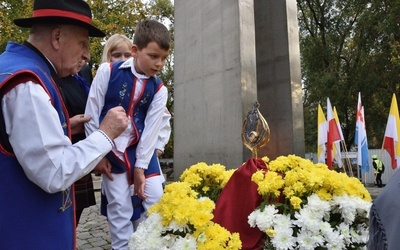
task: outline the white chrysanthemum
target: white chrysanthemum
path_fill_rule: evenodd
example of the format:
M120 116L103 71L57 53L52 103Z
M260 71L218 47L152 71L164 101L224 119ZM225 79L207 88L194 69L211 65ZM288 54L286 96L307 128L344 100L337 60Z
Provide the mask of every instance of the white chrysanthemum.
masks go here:
M329 222L321 221L318 228L319 228L322 234L325 238L329 237L332 233L334 231Z
M299 249L308 250L312 250L319 246L321 246L323 242L321 237L317 237L314 232L307 230L300 230L297 236L297 240L299 247Z
M304 207L312 211L315 215L317 217L323 218L323 217L328 215L328 217L331 210L331 206L329 202L325 200L322 200L318 195L314 194L313 194L308 197L307 198L307 203Z
M269 205L265 207L264 211L260 211L256 212L258 210L258 209L249 215L248 220L250 225L254 225L254 221L257 226L261 231L265 231L273 226L273 224L275 216L278 212L278 211L275 206L271 205ZM255 212L257 213L253 214Z
M172 245L170 249L173 250L196 250L197 248L197 246L195 238L190 235L185 236L187 237L181 237L177 238L173 245Z
M248 217L248 223L253 229L256 225L256 222L258 215L260 212L260 210L258 209L254 210Z
M352 243L352 238L350 234L350 226L348 224L344 223L340 223L338 227L337 228L341 235L342 235L346 245L348 246L349 245Z
M160 232L164 230L164 229L162 225L162 216L158 213L153 213L149 215L149 216L146 220L140 223L137 229L137 230L154 231Z
M327 249L334 250L339 250L346 249L346 247L344 243L343 236L339 234L341 233L339 232L334 230L327 238L327 243L326 245Z
M314 213L310 210L308 208L304 208L295 213L295 218L298 220L293 221L293 224L297 225L299 227L309 230L315 230L315 229L320 227L320 223L322 222L322 217L321 219L320 214Z
M275 230L281 230L283 228L292 228L293 226L290 216L291 215L286 215L278 214L274 216L276 217L275 218L274 225L273 225Z
M331 201L332 202L332 206L336 208L334 210L342 214L341 215L341 216L345 223L350 224L354 222L356 216L357 208L357 203L353 202L355 201L347 195L342 195L344 196L334 196Z
M145 221L141 222L136 231L132 235L129 241L128 245L129 249L142 250L140 249L153 250L157 250L161 249L165 244L163 240L160 236L163 229L161 222L161 216L157 213L152 213Z
M277 250L281 250L294 249L294 248L296 244L296 239L297 238L293 237L293 232L292 228L282 228L279 230L274 230L276 231L276 235L275 236L271 238L271 242L273 245Z

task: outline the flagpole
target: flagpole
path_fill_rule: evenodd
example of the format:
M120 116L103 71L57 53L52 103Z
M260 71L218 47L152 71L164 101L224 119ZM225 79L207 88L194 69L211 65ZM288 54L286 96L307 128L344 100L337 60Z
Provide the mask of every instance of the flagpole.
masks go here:
M343 147L345 151L346 161L347 164L343 164L346 165L348 165L349 169L350 176L353 177L354 177L354 175L352 169L351 163L348 156L348 153L346 143L345 145L344 141L341 141L342 147ZM345 171L346 173L346 168Z

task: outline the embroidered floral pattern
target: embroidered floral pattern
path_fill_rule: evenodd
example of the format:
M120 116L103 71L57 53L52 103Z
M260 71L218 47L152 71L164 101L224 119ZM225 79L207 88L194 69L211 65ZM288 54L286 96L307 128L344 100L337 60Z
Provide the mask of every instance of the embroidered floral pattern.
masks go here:
M119 105L122 105L123 100L126 94L127 87L127 83L126 82L122 84L122 88L119 92L120 101Z

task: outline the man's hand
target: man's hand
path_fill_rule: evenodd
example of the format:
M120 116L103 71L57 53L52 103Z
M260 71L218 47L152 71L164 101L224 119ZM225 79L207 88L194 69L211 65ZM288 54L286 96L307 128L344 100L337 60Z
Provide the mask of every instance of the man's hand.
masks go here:
M118 106L109 110L105 116L99 127L99 129L106 133L108 137L112 140L116 138L127 128L128 124L128 118L124 109L122 106Z
M106 175L109 179L113 181L114 179L112 175L111 174L111 170L112 166L108 159L105 156L96 166L93 171L94 174L99 175L97 174L102 174Z
M140 198L145 201L146 197L144 193L145 182L144 169L136 168L134 168L134 194L137 194L139 198Z
M73 116L70 120L71 131L72 135L83 133L84 133L84 123L88 122L91 118L92 117L84 117L84 115L83 114L80 114Z

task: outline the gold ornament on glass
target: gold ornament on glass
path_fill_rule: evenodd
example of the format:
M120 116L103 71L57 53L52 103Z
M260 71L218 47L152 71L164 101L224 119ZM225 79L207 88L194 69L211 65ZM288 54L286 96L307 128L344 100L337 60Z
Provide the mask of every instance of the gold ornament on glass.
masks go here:
M259 148L265 146L269 142L270 136L270 130L268 124L258 109L260 105L257 100L253 105L253 109L249 111L243 123L242 130L242 140L245 146L251 150L253 158L257 158Z

